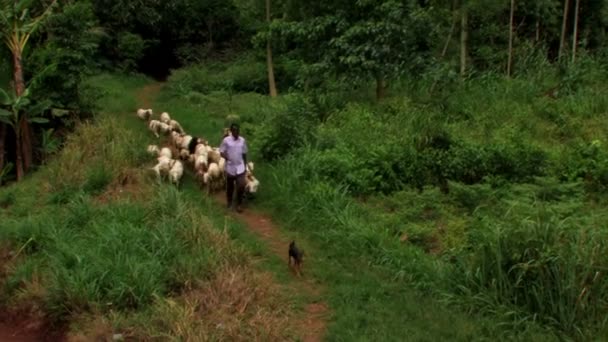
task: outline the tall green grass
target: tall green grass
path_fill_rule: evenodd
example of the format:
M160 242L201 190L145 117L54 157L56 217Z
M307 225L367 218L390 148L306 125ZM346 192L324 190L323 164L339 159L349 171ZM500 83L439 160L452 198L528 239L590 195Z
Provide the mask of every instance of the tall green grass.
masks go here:
M201 277L212 272L212 265L219 263L221 257L199 248L209 242L196 244L182 238L179 228L197 224L201 219L187 214L191 209L169 188L159 193L145 205L136 203L124 203L102 206L95 205L90 197L83 194L77 195L64 206L50 208L37 215L31 215L25 220L18 218L6 218L2 220L2 239L23 247L22 254L37 261L37 265L26 272L20 272L8 277L4 294L9 298L21 290L21 285L32 281L33 277L39 276L43 279L46 292L44 304L49 312L57 316L75 312L82 312L92 307L103 307L107 309L136 309L147 305L157 296L165 296L182 288L188 279ZM196 265L183 264L187 258Z
M506 317L498 315L479 315L472 309L470 315L462 315L457 307L449 307L453 300L441 301L450 290L456 271L447 261L450 255L441 258L442 248L449 248L448 243L426 249L428 244L452 237L452 248L462 248L466 240L465 231L451 231L469 225L469 220L458 221L460 213L450 213L449 199L437 201L442 195L437 191L400 193L394 204L389 204L386 198L376 202L388 208L373 208L352 199L342 190L302 172L304 162L293 156L271 168L259 171L259 177L270 183L256 200L258 205L270 210L292 233L310 238L315 244L315 259L324 266L316 265L315 275L330 287L329 302L337 318L329 328L329 339L339 339L344 336L355 339L375 339L400 340L404 329L408 330L407 337L416 340L479 340L501 338L554 340L557 336L532 321L521 322L516 329L501 324ZM437 247L436 255L424 252ZM444 228L445 233L437 233Z
M168 184L157 184L150 168L155 160L146 153L146 145L155 141L144 123L135 116L139 88L150 83L144 78L129 78L102 74L89 81L101 88L102 97L97 99L101 111L88 121L79 123L61 151L37 172L22 182L0 189L0 242L13 250L9 269L0 281L0 304L4 309L36 311L54 321L72 321L71 335L88 340L111 337L117 330L134 339L175 338L245 339L254 337L284 340L294 337L294 320L286 320L293 312L291 302L268 274L253 271L248 250L229 239L227 232L234 228L219 223L211 205L201 205L201 192L181 191ZM212 319L224 318L227 330L219 331ZM241 310L234 316L233 308L221 305L228 298ZM203 313L199 310L204 304L209 308ZM205 317L204 323L199 323L201 315ZM195 186L190 180L189 189Z
M60 317L72 312L82 312L94 307L132 309L148 305L156 296L165 296L180 290L189 279L213 272L213 265L219 263L220 257L199 248L210 241L201 241L193 246L191 241L183 239L182 227L200 224L205 218L191 215L189 206L172 187L161 187L156 191L146 170L149 158L145 153L146 137L143 132L129 129L129 125L139 124L131 113L122 115L134 92L145 81L139 80L124 83L108 76L101 76L92 81L104 85L106 92L99 104L105 109L92 123L82 123L68 139L62 152L41 171L24 182L2 190L3 197L7 198L1 221L2 231L0 238L11 243L26 260L22 267L18 266L6 281L3 296L8 301L28 296L27 287L22 287L38 278L44 279L45 296L40 299L50 314ZM116 196L119 202L112 202L111 194L123 192L125 196ZM190 258L195 265L183 263ZM136 201L145 196L147 201ZM135 105L128 105L129 112Z
M334 99L329 107L319 105L314 94L289 94L266 104L252 101L231 111L211 107L208 111L217 121L231 113L251 119L247 136L257 157L277 160L271 166L258 164L257 175L263 182L257 202L299 235L313 239L327 268L315 274L331 285L331 304L337 311L337 320L330 328L330 336L369 336L387 333L404 322L388 313L413 309L398 298L385 299L380 293L398 293L392 285L409 289L406 293L444 299L448 303L472 313L489 314L488 319L472 330L462 328L463 335L451 335L454 340L465 336L537 339L565 338L584 339L605 334L606 284L604 278L605 231L603 227L607 162L602 147L608 130L604 97L606 69L597 60L587 59L561 73L544 63L540 69L509 79L488 73L462 83L443 85L430 97L428 83L407 80L392 88L396 95L382 103ZM374 320L358 311L362 302L382 303L383 310L374 306ZM191 91L187 82L179 82L185 94ZM548 95L549 89L557 89L557 98ZM357 300L354 293L365 293L365 299ZM466 318L454 324L467 327ZM436 316L452 317L446 310ZM300 133L310 134L301 140Z
M334 314L327 337L331 340L373 339L402 340L405 334L415 340L525 339L529 340L586 339L605 335L606 284L604 278L605 230L603 226L607 159L601 149L608 127L602 119L606 111L600 94L605 91L600 70L584 63L581 72L571 71L567 77L530 75L507 80L495 75L474 79L429 98L422 90L429 85L405 81L404 93L377 105L345 98L322 101L313 94L294 94L271 101L257 94L237 93L214 84L209 88L183 70L172 76L154 105L155 112L169 111L189 133L206 137L214 146L218 143L228 115L236 116L243 122L243 134L249 139L257 176L263 183L254 205L270 212L295 236L310 240L312 277L328 286L328 300ZM265 146L278 150L271 144L303 128L313 130L295 146L280 145L279 161L269 164L260 163ZM84 175L74 188L92 195L108 185L104 174L112 172L112 167ZM557 100L547 97L544 92L557 84L561 88ZM70 192L59 193L56 203L72 203ZM445 186L450 192L442 193L435 186ZM441 145L447 141L450 148L442 150ZM26 210L14 210L25 218ZM229 75L239 68L223 70ZM16 201L6 194L8 204ZM250 235L236 235L247 240Z
M208 136L218 135L227 115L237 115L242 122L244 134L251 144L252 154L251 159L258 163L255 174L262 182L261 190L251 207L270 211L298 241L308 240L307 261L309 276L328 287L327 299L333 318L329 325L327 340L401 340L405 338L416 340L464 340L504 337L552 337L533 323L526 325L524 331L517 333L504 329L498 329L499 320L477 316L465 316L459 311L448 308L434 297L447 279L449 267L435 258L426 254L420 246L433 239L431 228L426 228L422 222L404 224L401 217L386 215L361 205L349 197L347 189L333 183L320 175L316 167L332 166L321 162L323 157L313 149L292 149L296 154L272 166L262 163L261 135L266 134L289 140L291 130L300 126L289 127L289 121L280 121L278 114L293 109L289 106L297 103L299 109L293 111L294 116L316 108L313 100L310 107L303 102L301 96L289 96L271 101L252 94L201 93L191 90L183 79L170 79L154 107L166 108L184 127L190 134ZM341 124L353 124L345 111L342 116L330 116L325 128L327 132L323 146L331 148L343 138L337 127ZM358 126L362 144L387 136L386 131L369 129L374 117L370 111L369 120L361 120ZM263 128L259 125L271 122L286 123L284 129L272 132L273 124ZM462 246L465 238L455 233L452 242L454 246ZM400 126L378 124L382 128L391 127L397 141ZM412 242L402 242L398 239L407 231ZM426 203L433 203L435 194L428 194ZM176 98L176 86L181 87L182 97ZM467 222L458 222L462 228ZM422 212L424 207L414 206ZM249 235L236 237L249 239ZM409 215L415 215L413 207Z
M459 114L455 120L430 112L430 117L415 104L399 109L353 105L335 114L319 127L316 145L295 150L263 176L273 182L265 203L276 214L319 240L327 249L339 244L341 253L361 255L374 267L383 267L398 280L402 275L413 287L468 309L472 313L485 312L503 323L493 327L495 334L509 334L522 329L543 330L548 334L585 339L605 331L606 282L603 276L606 232L600 223L606 212L594 203L605 201L605 159L599 149L606 125L595 126L593 136L585 128L596 124L595 117L603 111L588 112L587 100L593 102L585 86L558 100L556 106L571 104L568 114L557 113L552 119L577 120L580 124L565 141L559 132L546 134L546 112L534 112L544 100L526 87L526 80L505 81L498 79L487 84L482 81L463 87L443 109L446 114ZM376 197L379 208L352 199L348 194L364 195L363 201ZM441 178L445 179L446 195L425 187L429 184L442 186ZM377 196L386 189L387 196Z

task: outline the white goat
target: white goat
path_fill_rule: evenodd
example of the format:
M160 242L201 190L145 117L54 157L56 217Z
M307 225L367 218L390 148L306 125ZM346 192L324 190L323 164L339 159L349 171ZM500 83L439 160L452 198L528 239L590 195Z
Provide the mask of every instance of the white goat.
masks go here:
M173 160L172 162L173 164L170 169L169 172L169 176L171 183L175 184L179 189L180 185L180 181L183 175L184 169L182 162L178 160Z
M213 150L209 151L208 152L208 163L219 163L219 162L221 158L220 153Z
M199 155L195 155L194 168L196 170L203 170L203 171L207 170L208 165L210 165L207 160L206 156Z
M160 151L157 145L148 145L147 150L148 153L155 156L158 156Z
M251 177L247 176L246 179L245 191L248 193L253 194L255 194L258 190L260 183L252 174Z
M167 124L172 120L167 112L163 112L160 116L159 120Z
M185 133L181 125L175 120L170 120L169 123L168 123L171 128L172 131L177 132L181 134L183 134Z
M165 135L171 131L170 126L164 123L157 120L150 120L148 127L154 134L157 138L159 138L161 134Z
M152 109L143 109L141 108L137 110L137 116L143 120L150 120L153 114L153 113Z
M180 158L180 159L184 160L188 160L190 156L190 154L188 150L186 149L181 149L179 154Z
M182 135L180 133L173 131L170 133L171 139L172 143L173 141L174 146L179 147L177 146L181 145L181 137Z
M207 185L208 191L217 190L221 186L221 182L223 178L221 176L221 172L217 163L210 163L207 170L203 176L203 184Z
M172 159L172 154L171 149L167 147L163 147L160 151L159 153L159 157L163 157L162 156L166 157L170 159Z
M160 182L164 176L168 175L170 168L171 170L172 163L172 159L169 158L165 156L162 156L157 158L158 163L151 169L155 171L158 181Z

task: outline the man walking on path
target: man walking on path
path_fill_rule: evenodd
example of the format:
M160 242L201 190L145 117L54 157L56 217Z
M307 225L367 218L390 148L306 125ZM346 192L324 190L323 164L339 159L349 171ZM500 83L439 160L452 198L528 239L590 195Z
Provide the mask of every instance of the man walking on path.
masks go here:
M226 183L227 207L231 209L234 190L234 184L236 183L237 196L236 205L236 212L242 212L242 204L245 190L246 180L246 167L247 163L246 156L248 149L245 139L239 135L239 124L233 123L230 127L231 135L226 136L223 140L220 146L220 154L226 161L225 165Z

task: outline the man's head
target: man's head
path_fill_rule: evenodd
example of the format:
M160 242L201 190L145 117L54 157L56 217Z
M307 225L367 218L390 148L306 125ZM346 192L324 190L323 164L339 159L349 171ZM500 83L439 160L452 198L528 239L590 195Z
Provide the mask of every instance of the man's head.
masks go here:
M238 124L234 123L232 123L230 127L230 131L233 137L236 139L239 137L240 129Z

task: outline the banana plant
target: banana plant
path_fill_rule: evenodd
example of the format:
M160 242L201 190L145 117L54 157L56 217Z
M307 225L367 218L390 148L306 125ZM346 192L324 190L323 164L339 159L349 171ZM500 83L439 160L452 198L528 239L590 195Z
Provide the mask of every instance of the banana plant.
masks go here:
M26 88L21 95L17 95L16 92L8 92L0 88L0 122L7 124L14 130L16 138L16 161L17 181L20 181L24 175L22 148L23 148L22 134L21 130L24 122L42 124L49 122L47 118L42 117L45 110L50 108L50 101L43 101L35 103L31 103L29 88Z
M13 63L13 78L15 90L18 96L22 96L26 88L26 84L23 73L23 52L30 38L52 14L54 8L57 4L57 0L53 0L43 9L41 13L33 14L32 10L38 2L35 0L0 0L0 37L11 52ZM22 135L17 138L23 142L21 148L22 155L18 156L23 159L23 165L26 170L31 166L33 150L31 140L31 131L30 120L23 120L19 123L23 125L19 130ZM0 155L4 156L4 140L0 144ZM4 125L0 122L0 132L4 133L6 130ZM5 139L5 136L0 136L0 139Z
M34 4L34 0L22 0L18 1L10 0L0 0L0 35L11 52L13 56L14 68L14 80L17 93L20 96L25 89L25 82L23 78L22 63L22 54L30 37L52 13L52 11L58 0L53 0L39 16L32 17L30 12Z

